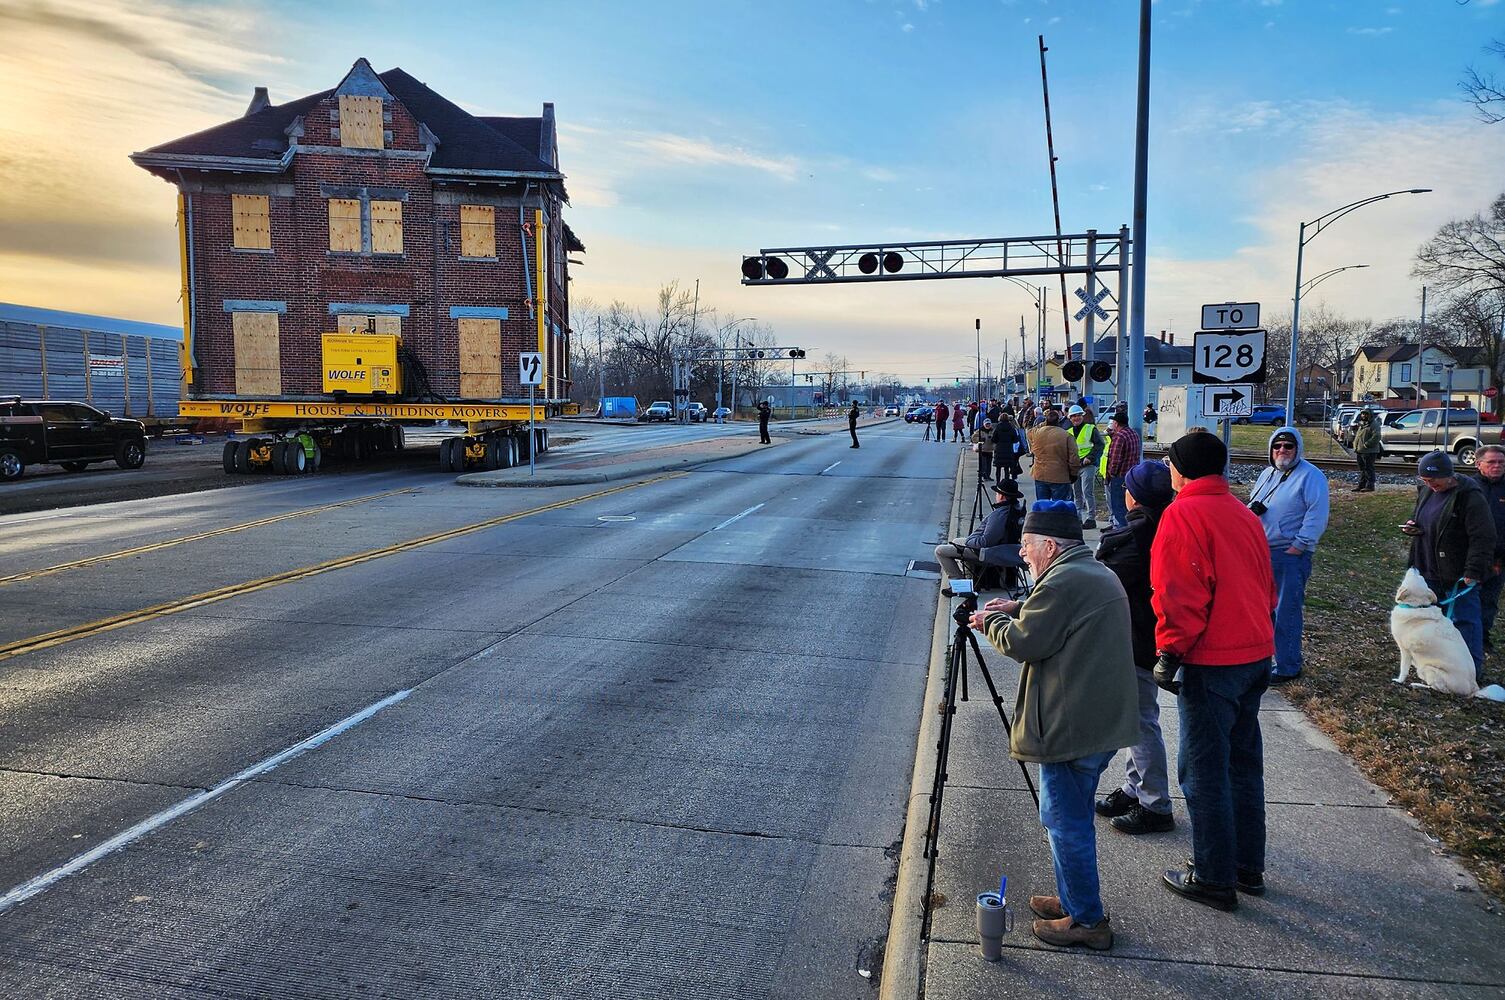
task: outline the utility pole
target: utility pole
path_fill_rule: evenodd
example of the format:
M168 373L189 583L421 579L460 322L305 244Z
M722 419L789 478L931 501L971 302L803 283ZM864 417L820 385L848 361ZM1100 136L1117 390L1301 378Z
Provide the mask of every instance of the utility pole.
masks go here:
M1064 265L1064 248L1061 240L1062 234L1056 168L1057 158L1054 153L1045 56L1047 51L1042 35L1038 35L1048 155L1057 240L1057 262ZM1071 343L1066 286L1066 278L1063 273L1060 277L1060 287L1066 357L1069 362ZM1143 0L1146 5L1151 1Z
M1133 238L1130 307L1128 415L1135 432L1143 432L1145 340L1144 331L1146 272L1146 237L1151 17L1152 0L1140 0L1140 10L1133 213Z
M602 347L601 320L599 314L596 318L596 328L598 344L598 407L604 417L604 355Z
M976 370L974 390L974 401L981 399L981 364L980 341L980 318L975 318L976 340Z
M1418 339L1418 349L1415 361L1415 404L1419 408L1421 404L1422 364L1425 347L1426 315L1427 301L1427 285L1422 288L1420 323Z

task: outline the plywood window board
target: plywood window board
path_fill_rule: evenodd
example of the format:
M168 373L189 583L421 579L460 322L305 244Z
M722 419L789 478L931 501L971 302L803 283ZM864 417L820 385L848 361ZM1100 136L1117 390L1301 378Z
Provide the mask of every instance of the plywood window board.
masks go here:
M488 258L496 258L495 223L495 210L493 206L461 204L460 209L461 255L465 257Z
M501 346L501 324L500 319L462 318L458 321L458 333L460 372L460 395L469 399L498 399L502 393Z
M336 330L342 334L382 334L401 335L401 317L397 315L380 315L342 314L336 317Z
M379 97L340 95L339 102L340 141L342 148L384 149L383 100Z
M281 395L279 324L277 312L237 312L232 314L232 323L235 352L236 395Z
M269 210L269 195L247 195L233 194L232 199L233 233L233 247L239 249L271 249Z
M402 201L392 201L372 200L370 204L371 218L371 252L381 254L401 254L403 250L402 215Z
M331 198L327 200L329 225L329 247L332 252L360 252L362 248L361 223L361 205L358 199Z

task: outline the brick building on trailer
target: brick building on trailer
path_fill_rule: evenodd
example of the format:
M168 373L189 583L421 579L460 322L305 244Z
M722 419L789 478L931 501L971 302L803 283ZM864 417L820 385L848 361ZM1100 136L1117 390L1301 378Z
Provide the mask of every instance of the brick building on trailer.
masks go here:
M185 365L194 399L324 400L320 335L327 333L393 333L401 335L405 399L424 401L526 401L516 365L519 352L543 350L548 357L544 399L565 400L569 395L569 317L567 252L584 250L561 218L567 196L559 166L552 104L537 118L478 117L466 112L399 68L378 74L360 58L336 88L275 106L259 87L243 117L132 155L133 162L179 187L185 295Z

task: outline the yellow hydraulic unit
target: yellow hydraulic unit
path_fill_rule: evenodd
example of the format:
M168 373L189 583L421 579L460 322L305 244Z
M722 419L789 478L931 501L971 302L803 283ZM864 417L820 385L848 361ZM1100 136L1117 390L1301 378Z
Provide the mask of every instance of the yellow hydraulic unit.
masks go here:
M395 396L402 392L401 368L396 357L402 338L388 334L354 334L322 333L323 392L334 395Z

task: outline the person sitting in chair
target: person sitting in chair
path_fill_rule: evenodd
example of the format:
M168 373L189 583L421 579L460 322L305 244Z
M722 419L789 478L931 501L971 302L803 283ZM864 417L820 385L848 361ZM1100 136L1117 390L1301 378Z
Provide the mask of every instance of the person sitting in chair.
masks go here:
M996 484L992 510L969 536L935 546L935 553L947 580L977 576L983 567L982 550L1002 545L1018 544L1022 534L1022 525L1025 512L1022 495L1016 482L1005 479Z

